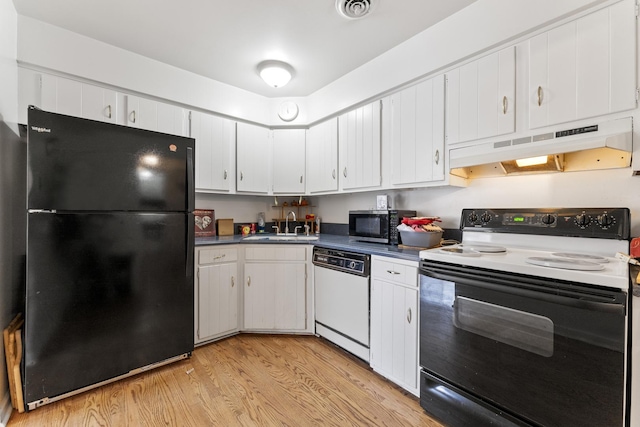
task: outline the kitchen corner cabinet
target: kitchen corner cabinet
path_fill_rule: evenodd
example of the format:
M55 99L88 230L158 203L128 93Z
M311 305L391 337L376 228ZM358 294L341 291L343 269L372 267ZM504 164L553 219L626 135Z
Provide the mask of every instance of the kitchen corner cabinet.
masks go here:
M306 154L307 188L307 192L311 194L334 191L338 191L338 119L331 119L307 129L306 140L307 147Z
M273 155L272 159L273 171L272 175L273 179L272 189L273 193L283 193L304 194L306 181L305 176L305 129L283 129L281 130L273 130Z
M126 112L127 126L181 136L187 136L189 127L186 112L183 108L131 95L126 95Z
M233 190L231 184L235 175L235 168L232 161L232 155L235 151L235 121L195 111L190 111L190 136L196 140L195 169L195 186L197 192L229 192Z
M391 176L392 184L397 185L443 180L445 175L444 164L445 114L445 89L444 74L417 84L390 96L390 105L391 127L390 131L391 143L392 171Z
M195 343L198 344L238 332L239 328L238 310L239 306L238 254L236 246L212 247L206 247L196 248L195 303Z
M264 193L268 193L270 186L270 178L269 174L270 170L269 159L270 148L269 129L260 126L238 122L236 130L236 188L238 192Z
M251 331L280 332L313 332L307 317L311 315L309 282L307 277L308 265L312 247L308 245L261 245L249 246L245 248L244 278L243 288L244 296L244 321L243 330Z
M376 101L346 113L339 117L339 137L340 187L343 190L381 187L381 101Z
M371 265L371 307L370 311L371 323L370 364L374 370L413 394L419 397L419 359L418 332L419 314L418 310L419 290L417 271L417 262L401 260L373 255Z
M452 144L511 133L515 131L515 46L507 48L466 64L447 73L447 143Z
M635 1L625 0L548 31L529 40L529 126L532 129L636 108L636 28Z

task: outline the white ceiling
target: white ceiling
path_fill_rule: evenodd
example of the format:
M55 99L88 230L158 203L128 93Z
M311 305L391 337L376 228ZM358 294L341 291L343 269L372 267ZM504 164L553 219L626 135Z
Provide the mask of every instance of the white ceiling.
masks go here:
M53 0L13 0L18 14L34 18L139 54L254 93L269 97L307 96L411 37L470 4L476 0L373 0L374 9L366 18L348 21L337 13L334 0ZM294 78L286 87L276 89L268 86L257 75L256 65L267 58L288 62L295 70Z

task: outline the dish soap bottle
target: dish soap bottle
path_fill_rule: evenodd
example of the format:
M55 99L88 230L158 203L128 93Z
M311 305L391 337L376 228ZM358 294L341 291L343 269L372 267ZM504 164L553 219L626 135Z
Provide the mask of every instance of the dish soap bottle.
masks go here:
M258 233L264 233L265 231L265 213L263 212L259 212L258 219Z

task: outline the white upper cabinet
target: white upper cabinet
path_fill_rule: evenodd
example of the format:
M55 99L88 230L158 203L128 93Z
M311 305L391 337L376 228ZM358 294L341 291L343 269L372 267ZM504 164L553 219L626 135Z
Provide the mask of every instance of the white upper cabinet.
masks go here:
M270 185L269 172L269 162L270 144L269 131L267 128L245 123L237 123L237 129L236 162L237 166L236 177L236 188L238 192L268 193Z
M196 140L195 161L195 181L196 191L203 192L228 192L233 190L232 184L235 173L233 160L235 141L235 121L199 112L191 111L191 131L190 136Z
M445 91L444 75L440 75L391 95L390 99L391 113L390 134L391 144L392 170L391 174L392 184L397 185L435 181L444 179L445 104Z
M626 0L563 25L530 39L529 44L529 128L535 128L582 119L635 108L636 75L635 4L633 0Z
M312 194L317 193L334 191L338 190L338 119L331 119L307 129L306 139L307 149L306 153L307 191Z
M127 126L143 129L156 131L158 127L157 103L151 100L131 95L126 95Z
M273 157L272 161L273 169L273 193L290 193L303 194L305 190L305 129L283 129L273 131Z
M346 113L339 117L339 123L340 177L341 189L345 190L372 187L379 187L381 183L381 100L369 104Z
M512 46L464 65L447 73L447 140L449 144L468 141L515 132L515 47Z
M117 93L113 90L87 84L82 84L82 117L93 120L111 123L116 123L117 115Z
M157 126L156 131L181 136L189 136L189 125L188 112L183 108L168 104L157 102Z

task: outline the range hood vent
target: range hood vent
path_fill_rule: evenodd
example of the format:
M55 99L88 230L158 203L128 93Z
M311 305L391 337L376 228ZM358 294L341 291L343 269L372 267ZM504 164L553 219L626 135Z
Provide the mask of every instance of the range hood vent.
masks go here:
M507 175L605 169L631 167L631 160L633 127L631 117L592 125L523 137L510 140L496 141L452 149L449 151L451 174L465 178L471 178ZM539 161L523 165L522 159L530 160L540 157Z

